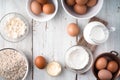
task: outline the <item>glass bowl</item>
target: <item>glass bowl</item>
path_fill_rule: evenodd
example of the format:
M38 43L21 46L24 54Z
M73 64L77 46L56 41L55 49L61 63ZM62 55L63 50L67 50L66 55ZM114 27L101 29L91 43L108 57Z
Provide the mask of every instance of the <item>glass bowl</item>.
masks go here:
M18 42L22 40L28 35L29 31L29 23L24 17L23 15L22 17L22 15L18 13L12 12L13 13L9 13L2 17L2 19L0 21L0 33L3 39L8 41L11 42ZM14 17L19 18L21 20L25 23L26 29L24 35L21 36L17 38L12 38L8 37L6 32L5 31L5 27L7 23L7 21L11 19L12 18Z
M29 70L29 63L27 58L25 54L21 51L16 49L10 48L2 48L4 49L0 49L0 51L8 50L12 50L17 52L22 56L26 63L26 71L22 79L20 80L25 80L28 74ZM2 78L0 75L0 80L5 80L3 76Z
M79 73L82 74L86 72L92 67L92 64L93 64L93 56L90 50L87 48L79 45L76 45L71 47L67 51L65 55L65 64L67 68L68 69L76 73ZM86 51L86 53L88 53L88 56L89 56L88 61L85 66L82 68L81 69L76 69L67 64L70 64L67 62L67 60L68 59L67 56L68 56L68 53L71 56L70 54L72 54L72 52L70 53L70 51L74 51L75 49L76 48L78 50L79 48L81 48ZM79 62L81 61L76 60L76 62L80 64ZM74 65L77 65L73 63ZM74 52L73 54L76 53ZM79 53L77 53L78 55ZM73 56L73 55L72 55ZM83 63L84 63L84 62Z

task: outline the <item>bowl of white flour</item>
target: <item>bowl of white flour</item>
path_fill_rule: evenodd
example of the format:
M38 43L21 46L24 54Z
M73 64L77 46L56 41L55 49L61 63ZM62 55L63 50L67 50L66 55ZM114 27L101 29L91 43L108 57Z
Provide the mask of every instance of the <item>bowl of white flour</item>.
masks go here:
M28 61L25 55L21 52L15 49L9 48L3 48L5 49L1 49L0 52L0 77L1 77L6 80L25 80L26 77L28 73Z
M78 45L80 46L77 45L75 46L74 46L68 49L65 55L65 63L68 69L69 69L76 72L77 73L84 73L88 71L91 67L93 63L93 56L90 50L88 48Z
M29 32L30 28L28 20L22 15L18 13L12 12L13 13L9 13L2 17L2 19L0 21L0 33L3 39L4 39L10 42L18 42L26 38Z

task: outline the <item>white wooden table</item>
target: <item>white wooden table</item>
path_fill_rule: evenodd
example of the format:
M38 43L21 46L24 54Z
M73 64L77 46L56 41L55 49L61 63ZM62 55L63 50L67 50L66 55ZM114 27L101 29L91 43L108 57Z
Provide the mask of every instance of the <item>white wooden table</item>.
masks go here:
M27 15L26 8L26 0L0 0L0 19L6 14L10 12L17 12L23 15L28 19L31 26L31 30L28 36L23 41L16 43L11 43L6 41L0 37L0 48L6 48L4 47L15 48L21 50L25 53L29 60L30 64L30 68L28 76L26 80L96 80L91 70L85 74L83 75L77 75L76 77L76 74L65 69L64 59L64 55L66 50L73 45L76 45L76 37L70 37L66 32L66 27L69 23L73 22L78 23L81 28L83 29L86 24L87 24L89 20L77 20L73 18L66 14L61 5L59 0L59 9L56 15L52 20L46 22L40 23L42 22L38 22L32 19ZM116 29L116 31L112 33L111 34L109 40L105 43L99 46L94 54L94 58L95 57L101 53L104 52L108 52L112 50L116 50L116 51L120 52L120 0L105 0L103 8L97 16L98 17L105 20L109 22L109 24L108 26L117 28ZM57 77L52 77L48 75L45 69L39 70L41 69L36 68L33 61L34 61L35 57L39 55L41 55L45 56L48 62L55 60L61 63L63 67L63 70L61 75Z

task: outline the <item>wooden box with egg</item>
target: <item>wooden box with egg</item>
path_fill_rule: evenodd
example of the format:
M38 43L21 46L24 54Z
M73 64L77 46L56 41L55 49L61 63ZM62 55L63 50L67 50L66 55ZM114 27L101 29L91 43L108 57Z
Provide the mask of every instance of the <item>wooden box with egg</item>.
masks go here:
M113 80L118 76L116 75L120 75L119 73L120 69L120 59L116 56L118 56L118 53L116 51L112 51L109 53L104 53L98 56L95 61L93 65L93 72L95 76L98 80Z

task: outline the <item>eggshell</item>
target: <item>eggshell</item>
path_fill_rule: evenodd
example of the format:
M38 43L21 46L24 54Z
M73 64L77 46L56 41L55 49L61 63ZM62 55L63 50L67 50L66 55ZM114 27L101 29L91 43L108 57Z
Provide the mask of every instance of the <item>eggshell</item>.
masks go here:
M75 36L79 35L80 31L80 29L77 24L73 23L70 23L67 28L67 31L69 35L74 37Z
M37 58L36 56L35 63L36 67L40 68L38 69L43 69L46 65L46 61L44 57L42 56L38 56Z
M75 4L75 0L66 0L67 5L69 6L73 6Z
M43 4L47 3L47 0L35 0L37 1L41 4Z
M113 73L117 71L118 69L118 65L116 61L110 61L108 64L107 69Z
M103 69L98 72L98 76L100 80L111 80L112 78L112 73L110 71Z
M50 3L46 3L48 4L43 5L43 12L46 14L50 14L54 13L55 9L55 8L54 4Z
M103 69L107 67L107 59L103 57L102 57L98 59L95 64L96 68L99 70Z
M78 5L77 3L74 7L74 11L77 13L82 15L86 13L87 11L87 6L83 5Z
M87 5L88 7L92 7L96 5L97 4L97 0L88 0Z
M87 0L76 0L76 3L80 5L83 5L87 3L89 1Z
M38 15L42 12L42 8L40 4L36 1L32 1L31 4L30 9L31 7L31 11L35 14Z

